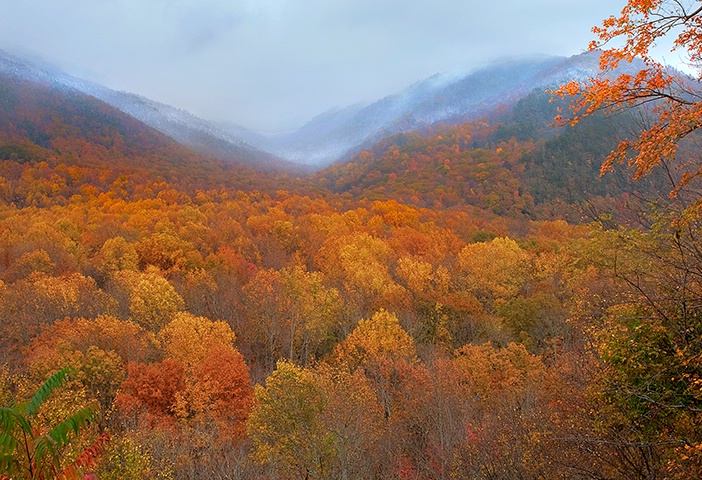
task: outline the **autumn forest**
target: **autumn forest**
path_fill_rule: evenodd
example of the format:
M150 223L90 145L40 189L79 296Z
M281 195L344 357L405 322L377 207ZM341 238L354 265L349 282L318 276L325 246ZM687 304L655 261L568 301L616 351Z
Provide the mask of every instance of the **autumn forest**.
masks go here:
M671 93L682 84L645 55L645 45L633 41L621 49L604 51L602 65L610 70L633 55L648 63L639 76L568 84L553 92L536 91L488 118L392 135L327 168L311 173L222 161L191 150L98 100L0 74L0 479L100 478L105 479L702 479L702 239L699 232L699 92ZM646 9L665 8L631 0L628 12L596 32L601 41L657 25ZM681 45L700 46L698 32Z

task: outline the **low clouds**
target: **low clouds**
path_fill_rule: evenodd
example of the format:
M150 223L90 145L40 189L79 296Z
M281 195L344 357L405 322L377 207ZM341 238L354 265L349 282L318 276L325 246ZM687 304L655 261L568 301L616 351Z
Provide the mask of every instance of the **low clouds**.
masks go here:
M567 55L580 53L591 39L590 28L622 7L607 0L594 0L585 4L578 0L518 0L511 2L489 2L469 0L352 0L103 0L0 0L0 48L18 48L36 53L74 74L90 77L113 88L131 91L186 109L206 118L236 122L259 131L291 130L323 110L362 101L369 101L390 94L434 73L468 68L496 58L537 53Z
M173 35L175 40L174 44L186 53L195 54L226 40L229 35L238 25L242 25L246 20L246 16L237 12L191 7L181 14L177 24L177 32Z

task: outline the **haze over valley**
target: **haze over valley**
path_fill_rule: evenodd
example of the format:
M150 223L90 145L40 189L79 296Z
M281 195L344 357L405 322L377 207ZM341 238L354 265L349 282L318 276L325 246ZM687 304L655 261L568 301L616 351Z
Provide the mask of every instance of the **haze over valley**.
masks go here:
M117 108L189 147L225 159L237 159L265 167L275 164L277 156L281 167L287 162L320 168L341 160L384 137L397 133L418 130L437 124L457 124L485 117L493 117L512 108L518 101L534 91L544 92L572 80L581 80L597 75L599 68L599 54L592 52L568 58L542 56L496 62L467 74L438 74L417 82L405 90L367 104L358 104L321 113L298 129L286 134L270 135L254 132L238 125L214 122L199 118L188 112L127 92L118 92L92 82L68 75L56 68L45 66L5 53L0 56L0 71L25 79L43 82L48 85L71 89L93 96ZM636 67L630 65L629 70L635 71Z

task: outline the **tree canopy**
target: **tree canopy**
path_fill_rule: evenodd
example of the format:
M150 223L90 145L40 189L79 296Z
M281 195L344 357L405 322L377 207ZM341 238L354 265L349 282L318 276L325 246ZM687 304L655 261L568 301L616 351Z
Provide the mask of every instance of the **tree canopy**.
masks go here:
M596 38L589 45L590 50L602 50L600 58L601 75L584 81L572 81L560 87L555 93L563 97L575 97L570 118L556 117L563 123L576 124L583 118L599 111L614 112L641 107L638 111L643 114L639 133L620 142L603 163L602 172L610 171L616 163L627 163L635 168L634 181L645 176L655 167L664 168L671 185L670 196L675 197L702 175L702 163L697 160L683 161L678 154L684 140L702 127L702 94L699 83L702 78L702 7L698 1L682 0L629 0L619 15L613 15L603 21L602 25L592 28ZM683 58L695 73L692 77L670 67L655 58L654 49L657 45L672 40L672 51ZM642 62L641 68L625 69L626 62ZM693 212L700 208L700 200L695 198Z

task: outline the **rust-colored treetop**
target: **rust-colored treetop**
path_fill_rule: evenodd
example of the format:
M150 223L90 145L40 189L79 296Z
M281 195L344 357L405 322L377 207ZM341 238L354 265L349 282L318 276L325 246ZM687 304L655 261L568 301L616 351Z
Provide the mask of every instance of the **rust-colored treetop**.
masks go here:
M668 170L672 185L670 196L674 197L695 178L702 175L702 167L697 163L675 166L670 164L676 157L681 140L702 127L702 94L699 83L702 77L702 2L685 0L629 0L618 16L612 16L604 20L601 26L592 28L596 38L589 45L590 50L603 49L600 58L601 75L583 82L574 81L561 86L555 93L560 96L573 98L571 119L556 118L558 122L575 124L585 117L598 111L613 112L642 106L647 114L646 122L637 138L623 140L602 165L602 173L611 170L614 164L626 162L635 168L634 181L640 178L658 165ZM664 39L673 41L672 51L684 58L699 75L696 79L679 73L654 59L652 49ZM643 62L643 68L637 73L624 72L625 69L617 70L622 62L632 62L637 59Z

